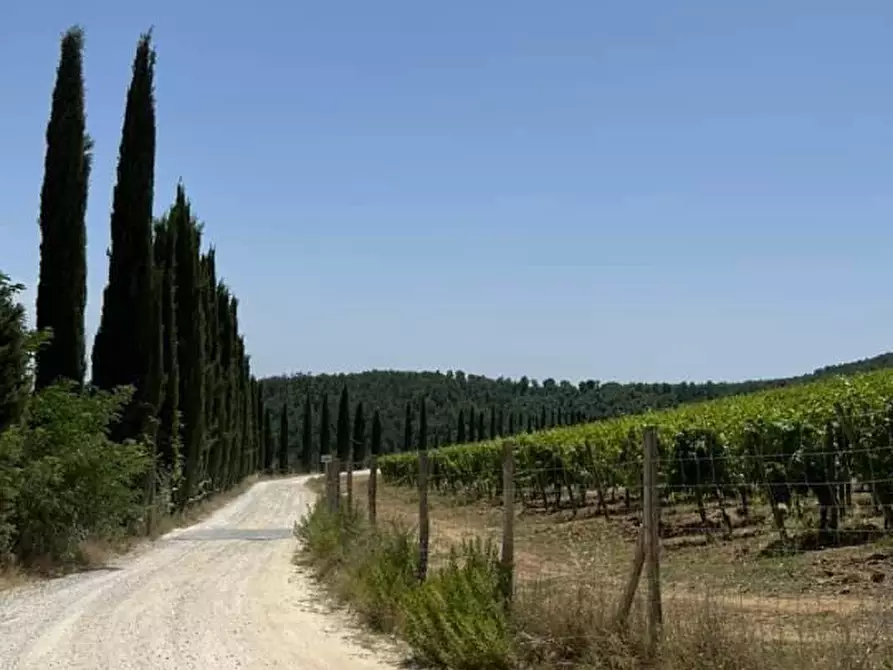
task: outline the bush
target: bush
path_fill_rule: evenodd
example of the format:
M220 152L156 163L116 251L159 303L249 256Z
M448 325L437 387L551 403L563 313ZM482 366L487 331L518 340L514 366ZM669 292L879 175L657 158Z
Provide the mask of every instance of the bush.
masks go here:
M496 549L492 544L478 541L465 543L457 550L452 550L446 566L437 571L417 589L407 594L404 603L405 616L404 635L418 660L425 665L460 670L502 670L512 667L513 642L501 589L502 573Z
M108 426L129 399L130 392L80 394L69 384L61 383L45 388L31 399L23 422L8 429L0 439L0 502L4 502L5 514L0 513L0 541L4 536L16 555L27 563L39 558L64 563L79 560L79 544L88 538L113 536L128 524L140 518L142 491L133 484L145 474L150 462L143 445L113 443L108 436Z
M395 632L406 640L417 660L429 666L463 669L501 670L511 666L512 638L500 590L502 575L495 548L489 543L467 543L452 552L446 566L432 573L423 585L418 582L418 541L414 532L394 524L371 525L361 516L344 510L332 514L320 500L295 528L295 534L303 543L301 551L304 559L331 588L336 597L347 604L367 625L381 632Z

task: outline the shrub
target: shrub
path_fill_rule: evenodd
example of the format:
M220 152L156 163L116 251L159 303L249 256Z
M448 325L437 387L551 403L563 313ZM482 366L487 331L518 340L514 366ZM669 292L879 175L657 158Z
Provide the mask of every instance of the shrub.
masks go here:
M24 422L9 429L0 441L0 459L6 458L0 482L15 483L11 517L13 548L16 554L27 562L39 558L68 562L78 559L78 545L87 538L113 535L141 516L141 489L133 486L144 474L149 463L145 448L135 443L115 444L108 437L108 426L129 399L130 392L81 394L68 384L61 383L47 387L30 400Z

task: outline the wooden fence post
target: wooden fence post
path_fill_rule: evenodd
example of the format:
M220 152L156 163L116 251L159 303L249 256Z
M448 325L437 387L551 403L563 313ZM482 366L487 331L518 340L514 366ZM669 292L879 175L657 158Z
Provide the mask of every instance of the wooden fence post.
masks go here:
M430 526L429 521L428 496L428 452L423 450L419 452L418 457L419 472L418 477L419 505L419 559L418 578L420 582L424 582L427 576Z
M506 442L503 446L503 524L501 556L501 565L503 573L503 595L507 606L510 606L514 589L514 511L515 488L514 481L514 461L513 444Z
M376 522L376 517L377 511L376 507L377 485L377 456L373 455L370 460L370 470L368 482L368 514L370 522L374 525Z
M659 557L660 551L659 529L660 505L657 470L659 456L656 430L652 427L647 427L644 434L644 474L643 509L646 572L648 584L648 651L653 656L659 642L662 624L662 612Z

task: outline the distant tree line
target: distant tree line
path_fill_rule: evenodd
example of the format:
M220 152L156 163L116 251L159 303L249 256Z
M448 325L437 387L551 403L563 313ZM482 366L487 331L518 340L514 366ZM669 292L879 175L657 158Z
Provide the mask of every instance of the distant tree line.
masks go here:
M327 453L333 424L328 410L330 399L347 393L352 400L375 412L381 425L381 453L405 451L416 447L421 398L426 398L426 435L429 439L428 446L470 442L641 412L805 382L823 376L871 370L893 366L893 354L883 354L872 358L822 368L812 373L796 377L738 382L623 383L588 380L573 384L567 381L498 378L494 379L461 371L423 372L380 370L346 374L303 374L265 378L262 383L265 404L287 415L289 449L301 463L316 462L320 453Z

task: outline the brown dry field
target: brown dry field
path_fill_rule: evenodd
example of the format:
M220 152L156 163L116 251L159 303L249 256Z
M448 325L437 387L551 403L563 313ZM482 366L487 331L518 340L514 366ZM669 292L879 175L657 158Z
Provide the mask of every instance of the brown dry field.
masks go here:
M724 616L737 617L760 630L760 637L821 643L831 634L874 640L893 630L893 539L868 530L878 524L867 501L857 500L857 507L844 520L841 533L845 546L819 549L811 545L809 532L790 519L787 528L801 549L782 553L774 549L778 538L768 519L768 509L755 504L746 519L739 510L727 508L733 524L733 536L725 539L719 529L719 510L708 504L710 522L716 526L708 537L694 505L663 507L661 514L661 578L665 617L690 616L691 611L720 605ZM620 497L609 505L609 518L599 515L593 501L577 510L546 511L541 507L515 506L515 551L516 579L519 586L536 584L541 597L548 597L548 584L584 579L610 603L616 601L629 576L641 513L634 500L628 513ZM436 566L459 541L475 538L489 539L500 546L503 515L502 507L488 502L463 500L431 491L429 495L430 539L430 563ZM415 527L418 519L418 495L415 490L378 484L378 519ZM368 476L358 474L354 480L354 504L364 508L368 495ZM639 599L644 592L644 577L639 586ZM807 511L804 524L814 521Z

